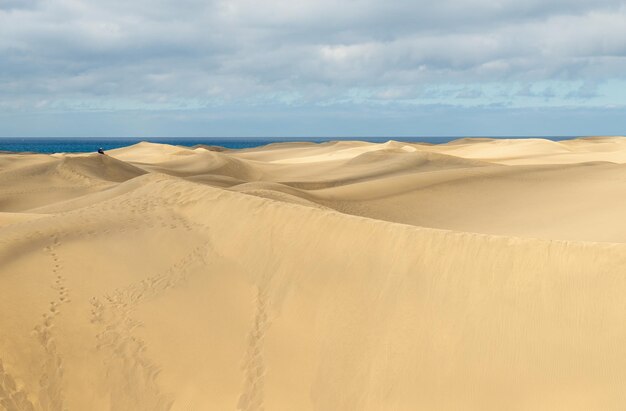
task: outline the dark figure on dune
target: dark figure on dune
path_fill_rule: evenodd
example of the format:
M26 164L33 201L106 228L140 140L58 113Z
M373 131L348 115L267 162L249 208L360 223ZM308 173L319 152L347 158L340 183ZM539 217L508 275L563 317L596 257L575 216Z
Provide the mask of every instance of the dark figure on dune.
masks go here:
M103 149L104 148L99 148L97 151L98 153L104 155L105 153Z

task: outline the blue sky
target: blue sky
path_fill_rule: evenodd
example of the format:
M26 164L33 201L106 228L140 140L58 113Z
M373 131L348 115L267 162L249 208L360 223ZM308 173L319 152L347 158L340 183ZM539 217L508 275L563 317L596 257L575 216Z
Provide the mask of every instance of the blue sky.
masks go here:
M538 0L411 0L265 0L133 0L1 0L0 5L0 136L426 136L569 135L626 134L626 1Z

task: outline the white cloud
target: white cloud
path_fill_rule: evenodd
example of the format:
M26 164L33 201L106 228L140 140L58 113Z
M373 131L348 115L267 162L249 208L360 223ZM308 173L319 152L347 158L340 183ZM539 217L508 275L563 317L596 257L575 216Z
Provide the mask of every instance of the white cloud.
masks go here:
M274 101L278 104L327 104L339 101L360 104L365 99L387 101L421 98L420 90L453 84L467 92L456 94L481 105L481 84L568 81L572 84L568 93L581 103L587 98L601 98L597 93L575 92L581 83L597 83L626 77L626 8L623 1L556 0L548 3L537 0L444 0L440 1L328 0L213 0L134 0L90 0L0 1L0 98L4 110L12 104L17 111L55 107L113 106L121 100L149 110L151 102L159 106L239 104L244 106ZM447 104L454 95L445 95L440 102Z

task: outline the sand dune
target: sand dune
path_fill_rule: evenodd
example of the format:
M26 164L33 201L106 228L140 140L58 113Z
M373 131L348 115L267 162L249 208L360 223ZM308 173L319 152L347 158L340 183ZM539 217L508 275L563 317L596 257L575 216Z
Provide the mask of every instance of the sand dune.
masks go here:
M583 138L556 142L543 139L482 139L478 142L471 141L474 139L463 139L447 144L429 147L434 151L458 156L512 165L531 164L565 164L604 161L619 163L626 163L626 142L624 138L618 137L596 137L592 138Z
M463 140L443 145L348 142L275 144L254 149L220 151L145 143L110 151L107 156L91 154L0 154L0 410L540 410L624 410L623 380L626 376L626 298L626 138L607 137L558 142L542 140Z

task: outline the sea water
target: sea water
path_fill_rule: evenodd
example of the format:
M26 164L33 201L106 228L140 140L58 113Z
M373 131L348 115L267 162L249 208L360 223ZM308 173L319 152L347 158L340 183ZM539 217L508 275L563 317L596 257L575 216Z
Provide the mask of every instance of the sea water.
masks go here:
M36 138L16 138L0 138L0 151L48 153L75 152L94 152L101 148L107 150L132 145L144 141L174 145L191 146L200 144L226 147L232 149L252 148L273 143L292 141L313 142L317 143L342 140L354 140L381 143L391 140L406 142L424 142L434 144L440 144L449 142L462 137L352 137L348 138L342 137L296 137L292 138L286 137L277 138L263 137L246 138L236 137L189 138L185 137L155 138L141 138L123 137L107 138L95 137L67 138L40 137ZM577 138L573 136L560 136L558 137L540 137L555 141ZM528 138L526 137L505 137L509 138Z

